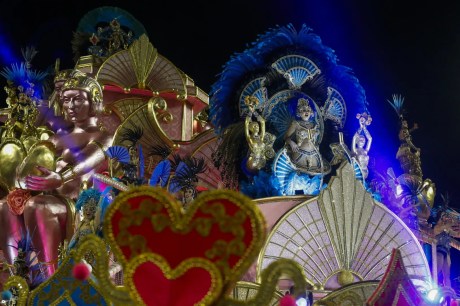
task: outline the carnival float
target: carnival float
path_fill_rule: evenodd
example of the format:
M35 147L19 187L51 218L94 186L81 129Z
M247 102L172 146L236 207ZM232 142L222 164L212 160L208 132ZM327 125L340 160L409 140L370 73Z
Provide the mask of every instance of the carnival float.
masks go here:
M142 24L132 14L116 7L98 7L83 16L71 42L76 66L62 68L56 58L53 72L35 70L32 63L36 49L23 48L24 61L3 69L8 108L1 110L0 169L0 247L3 259L1 305L286 305L440 305L442 299L455 300L444 258L437 258L436 247L443 240L446 255L456 244L458 214L447 205L435 205L435 183L423 176L419 150L411 139L411 131L404 111L404 97L395 94L390 101L400 125L398 152L393 153L401 166L379 174L372 166L372 118L363 88L350 68L338 64L337 57L306 24L297 29L291 24L266 30L245 51L233 54L207 94L188 75L157 50ZM423 246L429 244L433 247L430 263ZM443 215L434 227L430 223L433 214ZM443 281L438 280L438 269L443 267Z

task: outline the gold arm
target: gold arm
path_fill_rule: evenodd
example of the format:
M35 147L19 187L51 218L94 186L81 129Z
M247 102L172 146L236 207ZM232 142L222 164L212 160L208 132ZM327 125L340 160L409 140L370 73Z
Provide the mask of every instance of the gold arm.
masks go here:
M61 174L61 177L64 184L82 175L87 173L96 167L102 162L106 160L106 156L105 151L103 147L99 142L92 141L81 151L82 161L77 164L73 166L69 165L64 168Z

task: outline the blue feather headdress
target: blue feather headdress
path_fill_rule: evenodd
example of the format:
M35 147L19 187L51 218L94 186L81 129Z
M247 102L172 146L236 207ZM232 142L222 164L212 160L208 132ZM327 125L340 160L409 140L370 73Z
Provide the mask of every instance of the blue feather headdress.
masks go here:
M350 108L351 113L361 113L367 110L367 104L364 90L350 68L338 64L337 57L332 49L323 45L319 36L313 33L311 29L305 25L297 32L291 23L286 26L274 28L259 36L257 40L251 44L250 48L241 53L234 54L224 66L223 70L219 75L219 80L211 86L210 97L210 119L218 134L222 133L224 129L240 119L238 111L238 98L246 82L257 75L265 74L269 77L272 62L284 54L300 54L313 60L318 66L322 73L306 86L321 87L323 92L327 87L323 85L331 86L341 92ZM313 99L316 95L308 92ZM273 94L274 89L269 89ZM321 93L324 97L326 92Z
M79 196L76 203L76 207L77 211L81 210L85 204L86 205L88 202L92 201L97 204L99 201L101 196L101 192L98 190L94 188L90 188L82 191Z

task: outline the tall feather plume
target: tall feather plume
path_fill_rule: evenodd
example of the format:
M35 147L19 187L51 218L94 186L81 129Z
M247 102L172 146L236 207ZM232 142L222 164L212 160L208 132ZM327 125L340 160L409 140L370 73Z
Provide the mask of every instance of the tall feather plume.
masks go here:
M143 135L143 131L142 127L138 126L136 126L132 128L134 129L128 128L124 129L121 131L120 138L120 142L122 142L127 141L131 143L131 146L135 146L138 141L140 140Z
M392 96L392 100L387 100L396 112L398 116L398 117L402 119L404 114L404 107L403 109L404 103L404 98L402 95L394 94Z
M171 164L171 169L174 173L175 172L180 163L184 161L183 160L182 157L178 154L176 153L172 155Z
M160 156L162 160L166 159L172 152L172 149L169 147L163 144L159 144L161 145L154 145L151 149L149 153L149 156Z
M24 59L25 59L25 63L27 68L30 69L32 66L31 62L38 52L35 48L34 46L28 46L24 49L25 48L21 48L21 52Z

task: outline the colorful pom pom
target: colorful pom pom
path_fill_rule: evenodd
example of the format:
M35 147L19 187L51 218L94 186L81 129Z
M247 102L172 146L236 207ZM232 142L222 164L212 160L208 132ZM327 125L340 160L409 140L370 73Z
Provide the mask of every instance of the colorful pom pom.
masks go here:
M296 306L296 301L293 296L288 294L288 295L283 296L280 300L279 306Z
M72 272L74 278L78 280L82 281L86 280L90 276L91 270L90 266L86 263L85 262L81 262L74 265Z
M1 295L1 299L5 301L6 301L10 300L13 296L11 292L12 291L6 290L4 291L2 291Z

